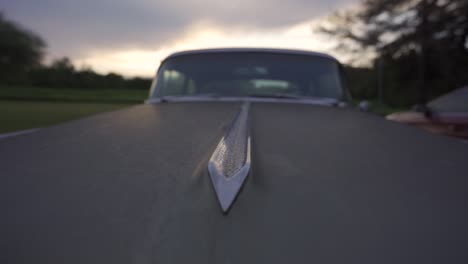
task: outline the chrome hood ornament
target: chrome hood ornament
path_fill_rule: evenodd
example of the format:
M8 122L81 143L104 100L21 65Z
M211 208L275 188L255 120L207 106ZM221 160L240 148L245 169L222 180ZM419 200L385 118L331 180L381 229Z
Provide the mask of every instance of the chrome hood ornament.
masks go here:
M227 212L235 199L245 180L250 170L251 162L251 158L250 154L251 150L248 119L250 104L245 102L241 107L241 109L224 136L222 137L208 163L208 170L216 193L223 212Z

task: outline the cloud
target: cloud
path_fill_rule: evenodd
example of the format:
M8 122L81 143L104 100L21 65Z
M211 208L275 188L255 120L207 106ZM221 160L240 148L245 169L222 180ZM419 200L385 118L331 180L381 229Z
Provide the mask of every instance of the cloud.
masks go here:
M189 33L166 45L156 50L152 49L122 50L111 50L94 52L86 56L74 61L81 66L91 65L96 69L104 73L112 71L123 73L128 76L133 76L137 75L151 77L153 76L158 66L160 61L173 52L190 49L230 47L256 47L287 48L306 49L324 52L329 52L333 45L326 36L315 34L311 31L311 25L315 21L305 21L305 22L281 29L271 29L267 31L257 31L253 30L248 32L241 30L226 31L213 25L203 23L192 27Z
M117 49L138 50L157 50L174 42L186 36L199 27L195 25L209 25L225 32L239 32L266 31L289 26L321 16L346 5L356 2L356 0L330 0L324 1L302 0L259 0L255 1L247 0L232 1L210 0L205 1L191 0L158 1L150 0L50 0L14 0L3 4L3 9L8 17L37 32L44 37L49 46L49 53L53 56L62 56L66 55L76 58L98 52Z
M346 8L360 0L252 0L223 1L219 0L174 0L170 1L150 0L17 0L11 1L7 0L2 5L2 10L9 19L19 22L23 26L40 34L48 43L47 60L64 56L70 57L78 67L89 66L102 73L117 72L129 76L153 76L159 61L172 52L187 49L210 47L230 47L228 46L299 48L320 51L330 51L330 41L312 32L311 23L339 8Z
M179 30L188 24L190 18L175 15L171 9L163 4L155 5L148 1L99 0L95 1L90 0L72 1L52 0L34 1L17 0L10 2L6 9L7 15L13 19L18 19L20 23L34 30L44 37L49 45L52 53L59 54L81 55L86 52L111 48L147 47L156 45L163 40L174 38Z

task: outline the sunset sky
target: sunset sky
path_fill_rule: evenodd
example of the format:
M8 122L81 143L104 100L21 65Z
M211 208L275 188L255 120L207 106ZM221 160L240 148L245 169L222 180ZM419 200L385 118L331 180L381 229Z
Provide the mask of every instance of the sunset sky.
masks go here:
M279 0L231 1L208 0L204 1L186 0L159 1L149 0L83 0L79 1L61 0L0 0L0 9L8 19L12 20L42 36L47 42L47 61L58 57L69 56L77 67L89 66L102 73L116 72L129 76L140 76L151 77L159 65L160 60L174 51L189 49L220 47L268 47L295 48L333 53L331 46L334 40L313 32L313 25L329 14L336 10L350 7L360 0L295 0L283 1ZM335 54L342 61L347 60L339 54Z

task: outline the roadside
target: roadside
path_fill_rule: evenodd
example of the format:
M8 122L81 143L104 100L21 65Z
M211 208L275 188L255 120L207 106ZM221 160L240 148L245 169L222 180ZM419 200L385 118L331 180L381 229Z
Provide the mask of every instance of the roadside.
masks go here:
M9 133L22 130L44 127L92 115L97 113L116 110L136 104L142 103L146 98L148 91L144 90L116 89L112 90L108 89L96 90L70 89L60 89L29 87L0 87L0 134Z
M381 103L376 100L373 101L370 101L370 107L369 111L382 116L385 116L389 114L397 112L409 110L407 108L399 107L392 107Z
M143 102L146 98L148 94L148 90L144 89L81 89L59 88L27 87L20 87L0 86L0 100L32 101L76 102L84 102L88 103L92 102L107 103L114 103L137 104Z
M34 128L44 127L91 115L102 112L111 111L130 106L131 104L94 103L68 103L50 102L26 101L0 100L0 133L4 133Z
M396 112L407 111L408 109L409 108L399 107L394 107L381 103L377 100L365 100L367 101L369 106L368 111L375 114L382 116L385 116ZM358 106L361 101L357 99L353 100L353 104L355 107L359 107Z

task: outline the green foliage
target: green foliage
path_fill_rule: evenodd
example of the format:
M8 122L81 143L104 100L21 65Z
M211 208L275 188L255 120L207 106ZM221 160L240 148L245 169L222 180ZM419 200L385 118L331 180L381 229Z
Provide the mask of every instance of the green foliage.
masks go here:
M148 96L148 91L141 89L95 89L57 88L31 87L16 87L0 86L0 99L4 99L28 101L45 101L68 102L98 102L121 103L142 103Z
M377 80L376 75L373 69L369 68L361 68L357 67L346 66L345 71L348 87L351 93L353 98L360 100L369 100L376 97L377 91Z
M40 37L34 33L22 28L16 24L4 18L3 14L0 12L0 80L4 83L14 82L20 79L24 79L27 71L40 65L43 55L43 50L45 46L45 42Z
M396 112L407 111L408 109L404 107L393 107L386 104L381 103L375 100L371 100L373 101L370 101L370 107L369 111L373 113L378 115L385 116Z
M426 98L431 98L455 89L468 83L468 27L468 1L464 0L365 0L358 9L348 10L334 14L318 29L322 32L332 35L340 40L336 48L342 52L353 53L356 59L367 58L373 54L383 63L384 71L383 75L385 90L384 98L391 104L404 105L415 104L424 93ZM364 86L367 81L362 79Z
M149 90L151 83L151 79L137 77L128 79L116 73L111 73L104 75L96 73L90 68L76 70L69 58L62 58L52 62L51 66L43 66L29 71L27 77L27 81L19 81L17 84L49 88L65 88L63 87L78 89L132 89Z

